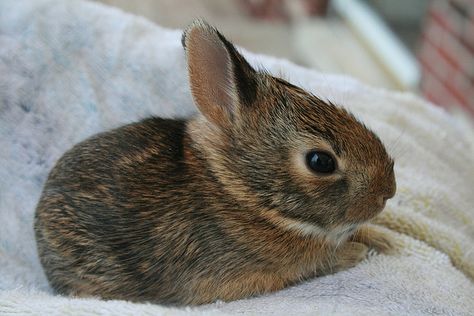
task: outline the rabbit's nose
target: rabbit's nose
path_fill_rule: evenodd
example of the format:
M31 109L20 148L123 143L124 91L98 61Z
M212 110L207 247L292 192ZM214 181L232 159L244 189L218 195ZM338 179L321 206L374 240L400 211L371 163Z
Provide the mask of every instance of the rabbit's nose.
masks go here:
M383 194L382 197L383 200L386 201L391 198L395 195L395 189L393 189L389 191L388 192Z
M391 198L395 195L396 191L396 183L394 175L392 173L392 176L390 180L390 184L387 186L386 190L382 193L382 197L385 201Z
M395 191L393 188L392 190L385 192L379 196L378 204L382 206L380 207L385 207L386 201L391 198L395 195Z

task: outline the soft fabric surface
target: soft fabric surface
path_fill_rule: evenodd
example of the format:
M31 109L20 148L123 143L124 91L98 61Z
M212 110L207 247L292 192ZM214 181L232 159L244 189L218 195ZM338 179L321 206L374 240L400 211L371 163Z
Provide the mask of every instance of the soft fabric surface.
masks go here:
M474 313L474 209L474 151L464 129L457 127L455 120L441 110L410 94L401 94L370 88L348 78L320 74L273 58L245 53L254 65L263 66L318 95L348 108L379 134L396 160L398 194L388 204L379 221L389 229L398 245L398 253L390 256L374 254L353 269L313 280L269 295L227 303L218 302L209 306L177 310L150 304L135 304L127 302L66 298L54 295L48 285L37 256L32 225L34 210L48 171L65 150L94 133L145 117L151 114L169 117L190 115L194 109L187 81L184 56L180 42L180 31L166 30L142 19L93 3L74 1L39 0L35 1L1 0L0 8L0 314L26 314L167 315L193 313L312 314L368 315L435 314L466 315Z

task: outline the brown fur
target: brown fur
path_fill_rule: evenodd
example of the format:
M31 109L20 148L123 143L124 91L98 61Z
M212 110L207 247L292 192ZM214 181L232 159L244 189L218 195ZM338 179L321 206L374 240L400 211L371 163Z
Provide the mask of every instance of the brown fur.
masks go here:
M305 279L349 268L364 258L369 247L388 252L391 247L389 238L377 226L362 225L383 210L385 201L395 193L393 163L379 139L347 112L269 74L255 71L223 36L203 22L197 21L186 31L183 40L187 55L192 93L201 114L188 121L152 118L95 136L77 145L63 156L51 172L37 208L35 228L40 257L51 286L61 294L177 304L202 304L220 300L232 300L277 290ZM336 157L338 168L333 175L318 175L309 170L304 161L305 154L312 149L324 149Z

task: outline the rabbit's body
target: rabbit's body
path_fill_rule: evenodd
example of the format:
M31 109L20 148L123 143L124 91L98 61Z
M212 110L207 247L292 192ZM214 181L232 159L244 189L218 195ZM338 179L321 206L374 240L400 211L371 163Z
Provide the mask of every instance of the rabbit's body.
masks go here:
M193 144L193 140L187 135L185 122L152 118L99 135L77 145L61 159L51 173L41 200L36 224L40 255L53 287L60 293L93 295L110 298L150 300L166 303L204 303L220 298L228 300L240 297L240 289L250 294L275 290L318 273L327 273L335 268L326 261L333 255L322 240L302 236L294 232L282 230L268 218L244 207L225 191L211 172L203 155ZM99 159L105 154L107 159Z
M384 251L391 247L388 238L375 227L361 225L382 210L385 200L394 194L393 164L377 137L346 112L326 103L283 81L265 74L258 75L218 32L204 24L198 23L187 32L184 42L187 47L193 96L203 114L187 121L152 118L95 136L77 145L61 158L50 174L37 209L35 227L40 258L51 285L60 293L172 304L203 304L219 299L231 300L276 290L312 276L325 274L353 266L365 257L368 246ZM202 40L223 57L219 62L232 63L233 75L229 79L214 68L210 69L213 76L224 76L220 81L230 80L224 90L206 85L210 78L203 78L209 71L193 60L205 52L195 40ZM299 161L300 149L307 150L306 145L334 152L339 164L333 174L315 174ZM239 109L233 108L236 96L240 101ZM314 127L312 115L322 123ZM354 137L353 144L347 144L347 137ZM366 160L361 163L350 163L354 159Z

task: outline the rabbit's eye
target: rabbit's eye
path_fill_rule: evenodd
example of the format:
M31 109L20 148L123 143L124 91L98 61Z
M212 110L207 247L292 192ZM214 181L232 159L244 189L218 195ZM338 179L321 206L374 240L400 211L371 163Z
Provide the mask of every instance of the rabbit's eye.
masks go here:
M334 158L329 154L325 152L319 151L310 151L306 156L306 161L309 168L314 171L318 173L322 173L327 174L334 172L336 168L336 163Z

